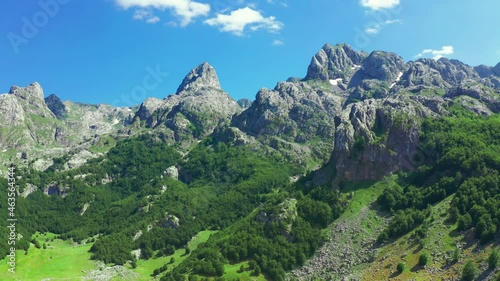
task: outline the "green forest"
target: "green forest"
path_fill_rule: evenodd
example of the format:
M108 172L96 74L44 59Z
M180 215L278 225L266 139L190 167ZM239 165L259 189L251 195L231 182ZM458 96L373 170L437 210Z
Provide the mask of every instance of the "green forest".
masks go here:
M18 240L16 248L28 250L30 237L37 231L57 233L61 239L77 241L95 241L91 249L92 259L101 260L108 264L122 265L134 260L130 251L141 248L141 260L170 255L177 249L190 250L187 243L202 230L219 230L207 242L200 245L187 259L163 276L160 280L183 280L189 276L194 280L199 277L221 277L224 273L224 265L248 262L250 273L257 276L263 274L270 280L284 280L286 272L304 264L325 241L323 229L341 215L348 199L340 187L329 184L315 187L309 183L311 174L294 183L289 180L300 169L276 157L241 146L233 146L207 138L183 156L158 136L145 134L134 138L118 139L116 146L103 156L89 161L81 167L71 170L62 170L68 156L54 159L54 165L45 172L19 169L17 174L22 176L17 181L21 191L30 184L39 187L51 187L57 194L49 196L38 190L25 198L17 197L16 215L23 219L17 231L25 238ZM483 117L466 115L424 120L421 125L420 146L426 153L421 165L413 172L401 172L398 182L386 188L376 201L382 210L391 214L392 218L377 240L382 243L398 237L420 226L430 214L430 206L454 194L449 212L449 220L457 223L460 231L472 229L479 242L486 243L492 240L500 225L500 116ZM163 171L175 165L179 171L179 179L171 178ZM0 209L7 209L6 193L0 192ZM2 241L0 245L0 256L8 255L8 245ZM7 236L7 229L0 227L0 235ZM0 180L1 187L7 189L7 180ZM155 270L156 275L166 270L165 266ZM0 212L0 219L6 221L6 213Z

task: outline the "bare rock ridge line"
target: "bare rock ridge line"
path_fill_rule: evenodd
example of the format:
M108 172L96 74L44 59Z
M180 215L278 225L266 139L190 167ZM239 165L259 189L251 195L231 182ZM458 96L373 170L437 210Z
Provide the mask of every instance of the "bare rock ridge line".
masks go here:
M419 122L422 118L449 115L452 107L457 104L477 114L486 115L500 112L500 63L493 67L482 65L473 67L454 59L422 59L406 62L395 53L376 51L370 53L358 52L347 44L330 45L326 44L312 58L304 78L291 78L278 84L272 89L260 89L256 95L255 101L245 100L236 101L221 88L215 69L209 63L202 63L187 74L175 93L161 99L149 98L137 107L117 107L106 105L89 105L68 101L62 102L55 94L45 98L41 86L36 82L24 88L13 85L8 94L0 95L0 149L26 153L28 159L51 158L66 153L77 154L97 143L105 135L125 137L141 133L150 133L184 149L208 136L236 145L244 144L267 153L276 153L291 161L312 169L323 166L315 179L329 180L321 174L330 174L332 169L336 170L337 179L359 180L378 179L397 170L411 170L415 165L413 157L418 152Z

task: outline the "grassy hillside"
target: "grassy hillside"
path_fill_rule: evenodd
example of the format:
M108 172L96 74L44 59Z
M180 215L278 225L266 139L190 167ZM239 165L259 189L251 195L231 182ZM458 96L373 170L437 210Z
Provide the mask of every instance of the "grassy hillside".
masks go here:
M55 238L55 234L49 233L41 234L37 233L32 237L37 240L40 245L46 245L46 249L42 247L39 249L32 244L26 255L24 251L16 251L16 274L7 273L8 266L5 259L0 261L0 272L2 272L2 280L9 280L30 281L41 280L45 278L58 278L68 280L79 280L87 274L85 272L96 269L94 261L90 260L90 255L89 250L93 243L84 245L71 243L70 241L65 241Z
M69 278L151 280L155 274L159 280L271 280L300 279L337 280L343 278L370 280L419 280L459 278L465 265L480 279L497 274L491 269L487 269L489 256L498 245L497 229L500 225L500 118L466 116L427 120L422 123L420 145L427 150L426 158L415 171L398 173L377 182L367 182L314 185L314 175L310 174L294 182L290 179L300 171L281 158L260 154L245 147L233 146L208 138L193 147L188 154L182 155L164 141L161 136L145 135L115 142L104 139L93 148L106 154L76 169L64 172L60 169L68 157L56 158L53 166L43 173L19 168L18 174L23 175L17 182L22 190L28 183L40 187L27 198L18 197L15 216L20 218L19 231L24 237L18 241L19 249L28 249L28 255L18 251L18 274L11 280L36 280L40 278ZM6 194L0 194L0 209L6 209ZM5 241L0 241L0 253L8 253ZM49 187L53 191L50 197L41 192ZM0 218L5 221L7 214L2 212ZM7 181L1 180L0 184L4 189ZM0 229L0 234L5 235L7 229ZM8 270L4 262L0 269ZM139 253L137 260L131 253Z

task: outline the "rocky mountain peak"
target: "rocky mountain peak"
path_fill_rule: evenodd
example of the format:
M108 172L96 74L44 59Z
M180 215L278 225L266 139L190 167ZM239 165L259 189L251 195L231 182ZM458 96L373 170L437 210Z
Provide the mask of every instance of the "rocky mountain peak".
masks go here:
M238 105L243 109L246 109L250 107L251 106L253 101L249 99L245 98L244 98L237 100Z
M490 77L488 76L494 75L493 71L493 67L489 66L487 66L482 64L478 66L473 67L475 68L473 69L478 73L481 78Z
M493 72L495 75L500 77L500 62L493 68Z
M188 91L193 90L204 88L213 88L221 90L219 80L215 70L211 65L205 62L190 71L184 79L177 91L177 95L178 94L184 91Z
M44 100L44 95L43 90L39 83L34 82L26 87L12 86L10 89L9 94L16 98L17 102L20 104L24 111L28 114L35 114L44 117L54 117L53 113L49 109L46 104Z
M37 82L33 82L33 83L24 88L17 86L12 86L10 89L9 94L12 94L22 99L27 100L43 100L44 98L43 90L39 83Z
M367 77L367 78L374 79L389 81L395 81L400 75L404 69L405 65L404 59L394 53L391 53L379 51L373 51L366 59L363 66L363 70Z
M351 48L348 44L338 44L334 46L326 43L316 55L314 55L309 66L306 79L318 79L325 80L343 78L347 78L358 69L367 55L363 52L357 52Z
M57 118L62 118L66 116L67 115L67 111L66 107L59 97L54 94L51 94L51 95L45 98L44 100L48 107Z

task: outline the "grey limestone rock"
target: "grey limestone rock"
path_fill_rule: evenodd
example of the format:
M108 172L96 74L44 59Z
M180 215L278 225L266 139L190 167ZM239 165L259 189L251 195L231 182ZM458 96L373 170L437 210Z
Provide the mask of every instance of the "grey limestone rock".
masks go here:
M326 80L340 78L349 78L361 64L367 55L363 52L357 52L351 48L348 44L340 44L333 46L327 43L312 59L307 72L306 79L317 79Z

